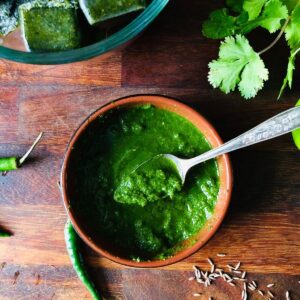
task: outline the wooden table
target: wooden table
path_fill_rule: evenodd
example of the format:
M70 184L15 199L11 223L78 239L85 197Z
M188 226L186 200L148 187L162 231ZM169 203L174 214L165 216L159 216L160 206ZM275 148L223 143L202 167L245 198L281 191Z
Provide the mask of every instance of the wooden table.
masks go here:
M252 101L245 101L236 93L225 95L211 87L207 81L207 63L217 56L218 42L205 39L201 34L201 23L213 8L221 5L221 1L177 0L171 3L163 13L143 35L125 50L117 52L104 59L96 58L90 61L61 66L31 66L0 60L0 155L23 154L40 130L45 131L45 137L35 152L31 162L18 171L9 173L6 177L0 177L0 222L3 227L11 230L15 236L0 241L0 299L90 299L89 294L77 278L70 264L64 244L63 229L66 217L57 185L65 147L72 133L87 115L103 104L123 96L142 93L159 94L177 98L199 110L214 124L224 140L231 138L271 116L292 106L300 96L300 67L296 73L293 92L286 93L280 102L275 100L285 71L287 48L281 43L264 57L271 72L270 80L263 91ZM87 249L85 254L96 282L105 297L115 299L193 299L193 293L201 292L205 295L199 299L240 299L240 287L232 287L220 280L206 289L189 279L194 264L206 268L210 267L205 258L210 257L222 266L240 261L249 278L257 281L263 291L269 282L277 285L272 289L279 299L285 299L285 290L291 290L292 299L300 299L300 232L299 228L300 212L300 152L296 150L289 135L279 139L231 154L235 178L232 202L226 218L221 228L205 247L192 256L177 264L159 269L146 270L126 268L99 256ZM252 37L258 50L272 41L262 32ZM220 251L228 254L225 258L215 257ZM265 299L255 293L252 299Z

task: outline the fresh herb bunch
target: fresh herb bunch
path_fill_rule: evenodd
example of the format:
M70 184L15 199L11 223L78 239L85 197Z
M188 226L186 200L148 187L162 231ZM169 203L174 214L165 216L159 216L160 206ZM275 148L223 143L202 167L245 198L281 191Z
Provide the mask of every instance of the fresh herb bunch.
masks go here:
M208 79L210 83L214 88L218 88L226 94L237 89L246 100L252 98L264 87L264 82L268 80L269 76L269 72L260 55L270 50L284 34L287 42L290 48L290 54L287 69L287 73L279 93L278 99L288 85L291 90L296 57L300 52L300 0L226 0L227 7L213 11L203 25L202 31L204 36L214 39L221 39L225 38L221 43L219 51L219 58L209 63L209 70ZM258 27L261 27L272 33L278 32L277 36L271 44L259 52L256 52L251 46L245 35Z

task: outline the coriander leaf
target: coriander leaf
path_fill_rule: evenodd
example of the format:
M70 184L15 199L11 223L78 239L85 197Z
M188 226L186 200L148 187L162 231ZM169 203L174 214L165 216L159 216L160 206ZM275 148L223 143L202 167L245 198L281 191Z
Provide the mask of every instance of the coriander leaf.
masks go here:
M293 139L298 149L300 150L300 129L297 129L292 132ZM300 106L300 98L296 104L296 106Z
M238 28L242 28L248 21L249 17L247 12L246 11L242 11L242 13L238 16L236 18L236 24Z
M285 30L285 35L289 45L292 49L297 48L300 44L300 4L298 4L293 11L291 17L291 19Z
M295 61L297 53L300 51L300 47L294 51L291 52L291 54L289 58L288 64L286 77L284 78L282 86L280 90L280 92L277 99L279 99L281 96L287 85L288 85L290 89L292 88L293 76L293 75L295 68Z
M235 17L228 15L228 10L224 8L225 9L220 9L213 11L210 15L208 20L207 20L203 23L202 32L204 36L209 38L216 39L223 38L230 35L234 34L236 28L235 27Z
M264 5L265 5L268 0L245 0L243 5L243 9L247 12L248 12L249 17L249 21L256 19L260 14Z
M254 51L245 37L241 35L238 35L234 37L227 37L221 44L218 59L210 62L208 79L211 85L215 88L219 87L221 91L228 93L235 90L237 86L243 97L247 99L254 97L263 86L264 81L268 80L268 71L265 66L259 55Z
M282 4L280 0L271 0L269 1L268 1L264 8L262 13L259 17L254 20L244 24L241 29L241 33L246 33L250 31L259 26L260 26L266 29L271 33L273 33L279 29L281 28L281 21L287 18L288 16L288 11L285 5Z
M243 4L244 0L226 0L226 5L231 8L234 12L239 13L241 13L243 10Z
M281 28L281 20L286 19L288 16L288 11L286 6L282 4L280 0L271 0L266 4L261 17L260 26L266 29L271 33L273 33L279 29Z
M291 12L292 12L296 6L299 2L299 0L282 0L282 3L287 6L287 7L290 13Z

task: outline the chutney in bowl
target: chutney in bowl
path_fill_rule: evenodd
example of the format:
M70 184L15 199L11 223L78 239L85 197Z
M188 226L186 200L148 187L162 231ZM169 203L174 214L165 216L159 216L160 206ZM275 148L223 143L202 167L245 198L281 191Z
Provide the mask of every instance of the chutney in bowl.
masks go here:
M210 238L222 221L229 203L231 191L231 169L228 157L225 155L197 166L191 170L183 187L179 188L171 195L145 203L129 202L123 203L115 196L123 178L135 170L137 166L150 158L162 153L169 153L186 158L191 158L221 144L221 140L208 122L195 111L183 104L167 98L156 96L134 96L110 103L91 115L80 127L71 140L67 150L62 171L61 183L63 196L69 216L76 230L83 240L98 252L114 261L127 265L139 267L151 267L169 264L179 260L195 252ZM146 173L144 177L134 179L141 193L134 196L142 198L153 184L164 184L168 178L169 170L161 164L154 172Z

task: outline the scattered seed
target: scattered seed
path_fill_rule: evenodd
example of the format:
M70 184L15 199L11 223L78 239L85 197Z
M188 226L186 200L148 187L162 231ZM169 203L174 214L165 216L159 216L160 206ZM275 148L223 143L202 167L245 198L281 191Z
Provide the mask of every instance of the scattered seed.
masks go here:
M38 273L36 280L35 285L38 285L40 283L41 277Z
M0 271L6 266L6 262L2 262L4 263L1 263L0 267Z
M238 269L240 268L242 262L238 262L235 266L228 264L227 267L229 269L230 273L223 272L223 269L216 266L211 258L206 258L211 267L210 271L202 271L198 266L192 266L195 272L195 276L189 277L188 281L192 281L196 279L197 282L205 285L205 287L210 286L218 277L222 277L224 281L232 286L236 286L233 280L243 281L243 288L241 296L241 300L247 300L248 298L247 287L252 291L257 290L257 293L264 297L265 300L271 300L275 297L273 293L269 290L265 292L257 289L258 287L257 283L254 281L247 283L247 278L246 280L247 272ZM285 295L286 300L291 300L290 292L288 290ZM275 286L274 282L266 285L267 289L272 287ZM224 253L218 253L216 256L223 257L227 255ZM199 297L203 294L199 293L194 293L193 296L195 297ZM240 277L236 276L232 276L232 273L241 274ZM213 297L209 297L208 300L213 300ZM267 296L264 296L266 292ZM300 283L300 281L297 282Z
M201 275L205 278L207 278L207 272L201 271Z
M14 274L13 283L12 282L13 285L16 284L18 278L20 274L19 270L18 272L17 270Z
M238 270L240 268L241 262L238 262L236 266L235 265L235 270Z
M227 280L231 280L232 279L230 275L229 277L229 275L225 273L224 275L223 273L223 278L224 276Z
M207 260L210 265L213 266L214 266L214 265L213 261L209 258Z
M269 295L270 295L273 299L274 295L271 291L267 291Z
M264 295L263 291L259 290L258 289L258 293L263 296Z
M227 255L224 253L218 253L217 256L220 257L225 257Z
M195 277L197 278L201 278L201 273L199 269L195 269Z

